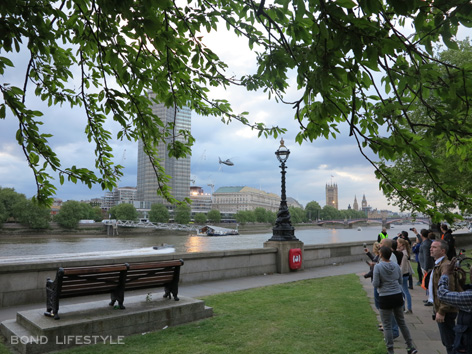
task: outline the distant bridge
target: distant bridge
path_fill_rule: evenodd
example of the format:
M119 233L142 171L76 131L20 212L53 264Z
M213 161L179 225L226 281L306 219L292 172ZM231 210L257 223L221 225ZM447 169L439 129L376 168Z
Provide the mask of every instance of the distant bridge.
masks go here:
M325 224L339 224L352 226L353 225L359 223L388 225L398 223L402 223L405 221L411 221L413 220L398 218L386 218L388 219L375 218L371 219L364 218L360 219L349 219L323 220L318 221L317 224L321 226ZM431 219L427 218L419 218L414 220L414 222L425 224L429 225Z

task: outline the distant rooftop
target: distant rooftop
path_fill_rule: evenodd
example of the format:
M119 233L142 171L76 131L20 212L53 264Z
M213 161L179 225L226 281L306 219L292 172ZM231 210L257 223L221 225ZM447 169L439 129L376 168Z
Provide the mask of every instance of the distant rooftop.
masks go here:
M217 189L214 193L237 193L241 191L244 187L242 186L231 186L227 187L221 187Z
M228 187L223 187L217 188L219 189L214 192L214 194L223 193L252 193L268 195L274 197L278 197L276 194L267 192L257 189L251 187L243 186L230 186Z

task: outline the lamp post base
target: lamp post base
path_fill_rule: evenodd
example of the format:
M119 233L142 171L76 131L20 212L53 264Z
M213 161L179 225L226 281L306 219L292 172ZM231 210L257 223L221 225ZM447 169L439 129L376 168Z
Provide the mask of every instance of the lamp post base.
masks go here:
M276 265L277 273L283 274L292 272L297 270L291 270L289 264L290 263L289 256L290 249L300 248L302 251L302 259L303 259L304 243L296 239L291 241L284 240L280 241L273 241L272 239L264 242L264 248L277 248L278 250L276 257ZM303 260L302 264L298 270L304 270L303 264Z

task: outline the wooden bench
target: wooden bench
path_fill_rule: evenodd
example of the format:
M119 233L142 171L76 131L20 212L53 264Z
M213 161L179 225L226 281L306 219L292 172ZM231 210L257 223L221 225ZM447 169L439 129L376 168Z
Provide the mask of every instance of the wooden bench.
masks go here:
M45 315L59 320L59 299L64 298L99 294L104 293L110 293L111 299L110 306L114 306L117 301L119 309L125 309L124 302L124 291L129 290L157 287L164 287L164 298L170 298L172 294L174 298L178 302L178 286L180 275L180 267L184 264L183 260L172 260L170 261L158 261L137 263L65 268L59 268L54 281L48 278L46 284L46 310Z

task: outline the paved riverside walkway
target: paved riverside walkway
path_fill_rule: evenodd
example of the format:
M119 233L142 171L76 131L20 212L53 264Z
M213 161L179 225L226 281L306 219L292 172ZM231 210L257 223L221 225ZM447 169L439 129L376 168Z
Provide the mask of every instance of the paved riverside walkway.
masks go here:
M364 279L363 274L368 271L366 263L358 261L350 263L327 266L286 274L272 274L200 283L190 284L180 284L179 289L179 295L195 298L221 293L250 289L270 285L292 282L300 280L311 279L353 273L359 275L359 279L371 301L373 309L377 314L373 302L373 288L369 279ZM416 347L419 353L430 354L442 354L447 352L440 340L437 324L431 319L432 307L424 307L422 300L426 299L425 291L416 285L410 292L412 297L413 314L405 316ZM0 322L9 319L14 319L18 311L41 308L45 308L45 303L23 305L7 308L0 308ZM65 299L61 300L61 306L68 304L88 302L94 300L95 296ZM395 348L397 354L406 353L404 341L401 335L395 341ZM134 291L131 295L147 294L149 290ZM103 295L95 297L103 300ZM156 293L161 294L157 288ZM377 315L379 323L381 319Z

